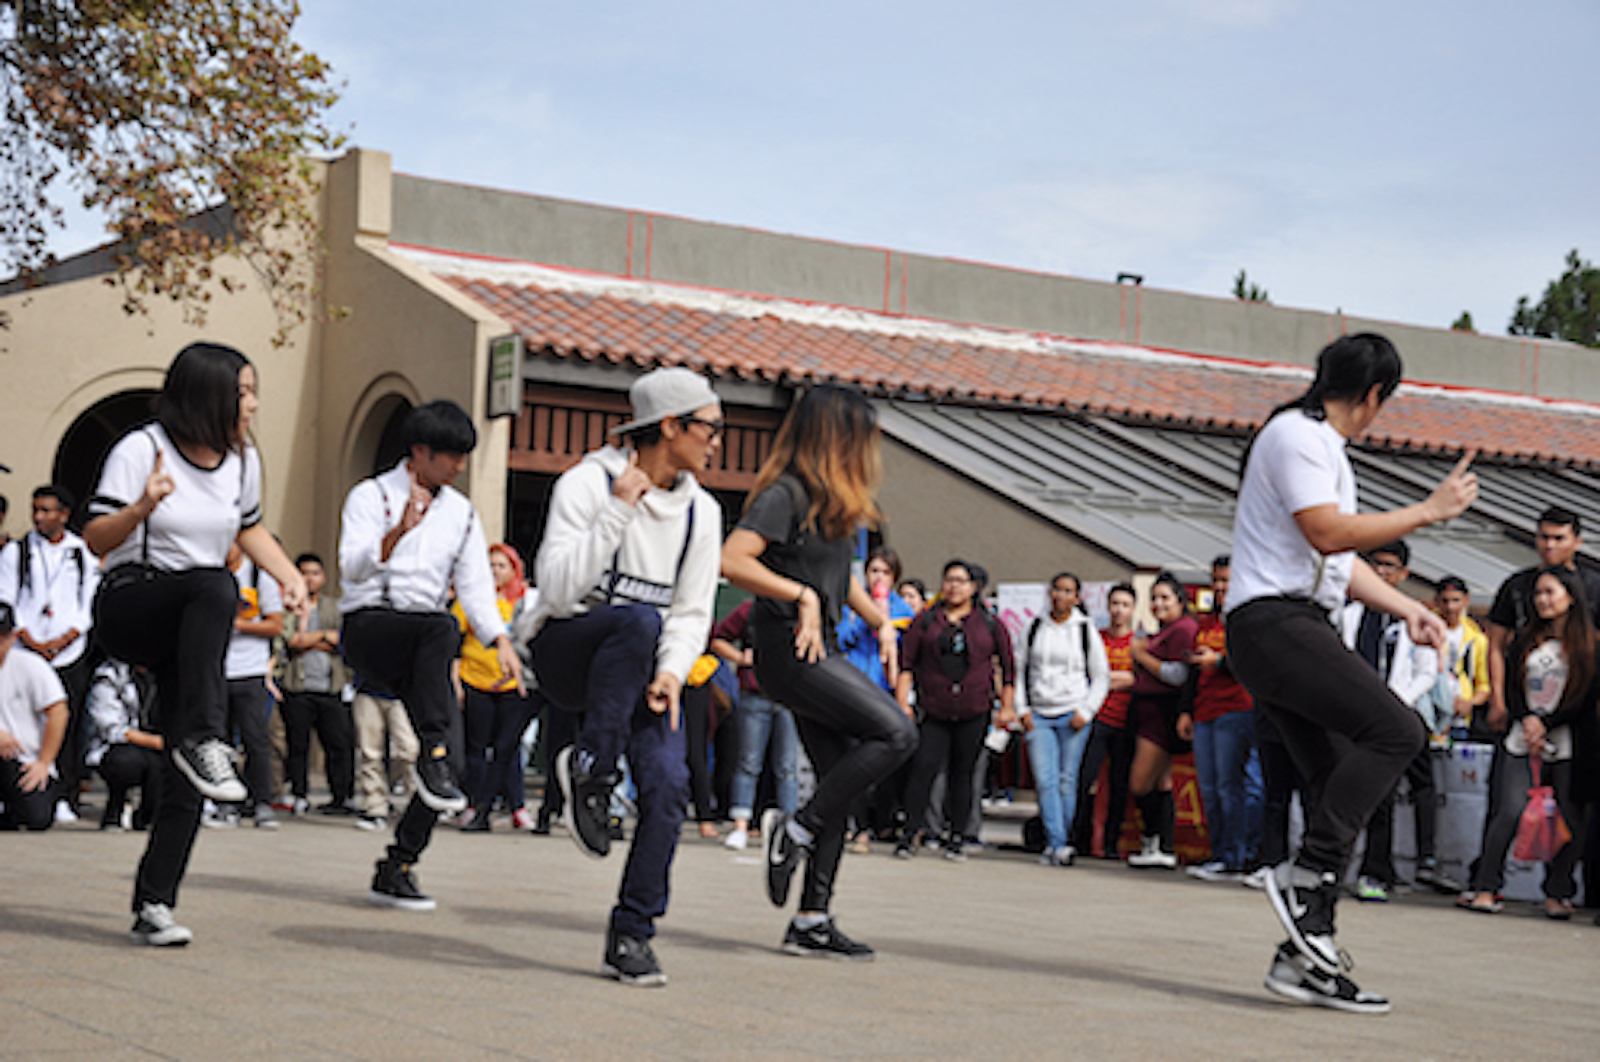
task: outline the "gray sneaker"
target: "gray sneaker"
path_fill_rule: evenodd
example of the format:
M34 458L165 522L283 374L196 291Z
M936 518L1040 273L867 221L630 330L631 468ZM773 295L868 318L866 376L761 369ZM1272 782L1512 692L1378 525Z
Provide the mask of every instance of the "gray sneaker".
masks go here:
M281 820L270 804L263 802L256 805L254 811L254 824L257 829L276 830L281 827Z
M139 910L130 934L132 942L158 947L185 946L193 940L193 934L188 928L176 923L171 908L164 904L146 903Z

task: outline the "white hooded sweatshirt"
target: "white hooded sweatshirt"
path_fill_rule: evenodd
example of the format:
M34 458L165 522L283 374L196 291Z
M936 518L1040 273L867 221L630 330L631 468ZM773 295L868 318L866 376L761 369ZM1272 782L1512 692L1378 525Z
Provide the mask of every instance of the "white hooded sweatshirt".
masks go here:
M683 681L708 644L720 562L723 517L717 501L688 472L680 472L671 490L651 487L636 505L628 505L612 493L612 483L628 466L627 451L610 446L591 452L557 480L552 493L545 532L535 563L539 599L530 624L531 638L550 619L571 618L601 604L651 604L659 610L664 621L656 652L656 673L671 673Z

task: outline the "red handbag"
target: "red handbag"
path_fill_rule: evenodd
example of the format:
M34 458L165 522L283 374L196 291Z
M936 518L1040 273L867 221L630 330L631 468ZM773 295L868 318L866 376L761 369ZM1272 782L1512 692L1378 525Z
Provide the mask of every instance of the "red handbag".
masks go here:
M1542 756L1530 755L1533 785L1527 792L1528 800L1519 820L1513 851L1513 858L1527 862L1549 862L1572 840L1572 834L1561 813L1552 787L1541 784Z

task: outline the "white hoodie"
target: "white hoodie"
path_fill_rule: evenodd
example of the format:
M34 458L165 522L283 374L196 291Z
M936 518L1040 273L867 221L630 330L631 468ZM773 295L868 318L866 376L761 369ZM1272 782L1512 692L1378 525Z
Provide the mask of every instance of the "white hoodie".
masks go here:
M656 671L684 679L708 644L720 561L723 516L716 500L688 472L680 472L671 490L651 487L636 505L630 506L612 494L612 482L628 467L628 453L610 445L590 453L557 480L552 493L545 532L535 564L539 599L530 626L535 635L547 619L579 616L598 603L647 603L657 606L664 621L656 652Z

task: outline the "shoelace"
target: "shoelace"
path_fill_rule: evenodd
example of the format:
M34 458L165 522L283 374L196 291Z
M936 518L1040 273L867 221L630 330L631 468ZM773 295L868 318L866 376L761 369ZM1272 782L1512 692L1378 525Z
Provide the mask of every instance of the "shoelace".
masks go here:
M213 740L202 743L195 751L204 771L213 778L222 778L231 771L232 757L222 742Z

